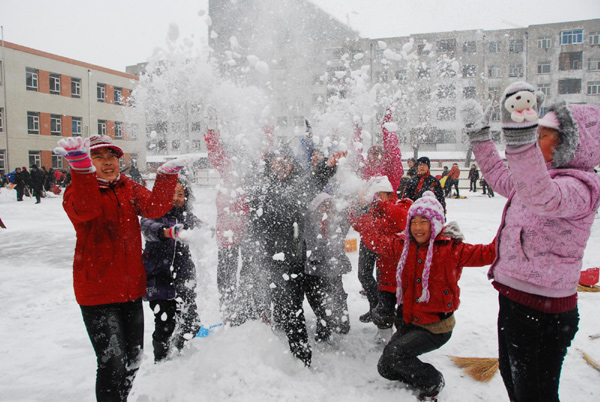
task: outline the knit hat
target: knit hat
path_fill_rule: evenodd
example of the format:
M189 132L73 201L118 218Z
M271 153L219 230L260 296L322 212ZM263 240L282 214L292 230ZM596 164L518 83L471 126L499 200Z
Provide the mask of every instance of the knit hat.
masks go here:
M545 127L559 131L560 127L560 123L559 121L556 113L552 111L548 112L546 115L538 121L538 125L542 127Z
M124 152L121 148L114 144L111 138L105 135L102 136L98 135L92 135L90 138L90 151L97 149L104 148L108 148L112 150L117 154L119 158L123 156Z
M554 159L552 163L553 167L560 167L566 165L570 162L575 159L575 153L580 142L579 133L579 126L568 105L564 100L559 100L548 107L548 111L544 117L539 120L539 125L552 128L558 131L559 137L559 142L554 151Z
M427 157L420 157L417 161L417 165L422 164L426 164L429 168L431 167L431 163L429 158Z
M374 176L369 179L368 183L369 189L369 193L373 194L373 195L379 192L394 192L392 185L387 176Z
M445 223L444 209L431 191L426 191L421 198L417 199L410 208L407 215L407 226L403 251L398 264L396 276L398 285L397 292L398 303L402 305L402 272L405 266L411 241L414 241L410 232L410 227L412 219L417 216L421 216L427 218L431 224L431 235L429 242L425 264L422 277L422 293L417 302L428 302L430 297L428 286L428 282L433 254L433 244L436 237L442 230Z

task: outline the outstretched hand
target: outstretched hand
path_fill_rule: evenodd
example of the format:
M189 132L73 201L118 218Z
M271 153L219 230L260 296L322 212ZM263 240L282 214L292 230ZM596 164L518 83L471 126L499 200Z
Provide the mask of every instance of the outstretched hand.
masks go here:
M484 111L479 103L473 100L468 100L461 105L460 112L461 117L465 126L466 133L471 143L486 141L491 139L489 121L493 111L493 106L489 105Z
M335 152L327 161L327 166L332 167L336 166L339 162L342 159L347 157L348 151L341 151L339 152Z
M183 157L179 158L165 162L164 164L160 166L158 170L163 173L170 174L178 174L183 168L190 167L195 161L199 159L199 157Z
M56 143L60 146L54 148L53 152L65 158L74 169L78 170L91 168L92 164L89 152L90 145L89 144L89 138L73 137L69 137L60 140Z

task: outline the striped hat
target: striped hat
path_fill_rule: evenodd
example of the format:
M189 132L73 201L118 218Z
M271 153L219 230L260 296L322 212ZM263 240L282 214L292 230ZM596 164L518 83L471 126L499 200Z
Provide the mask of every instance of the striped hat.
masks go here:
M121 148L114 144L111 138L105 135L102 136L98 135L92 135L90 138L90 151L101 148L108 148L112 150L117 154L119 158L123 156L124 152Z

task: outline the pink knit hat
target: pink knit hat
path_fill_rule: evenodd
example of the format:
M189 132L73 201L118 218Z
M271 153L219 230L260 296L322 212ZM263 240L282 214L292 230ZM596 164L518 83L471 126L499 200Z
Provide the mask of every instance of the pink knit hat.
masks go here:
M559 131L560 129L560 123L558 119L558 117L556 113L552 111L549 111L549 112L545 114L543 118L539 119L538 124L539 126L544 127L550 128Z
M431 224L431 236L429 242L425 264L422 277L422 293L417 302L428 302L430 296L428 288L428 282L433 254L433 245L435 238L443 229L445 222L444 210L432 191L426 191L423 196L415 201L410 208L407 215L407 226L403 251L397 269L396 277L397 279L397 292L398 304L402 304L402 272L405 266L411 241L410 228L410 223L415 216L421 216L427 218Z
M122 149L113 143L112 139L108 136L104 135L103 136L97 135L92 135L90 138L90 151L97 149L106 147L113 151L117 154L119 158L123 156L124 153Z

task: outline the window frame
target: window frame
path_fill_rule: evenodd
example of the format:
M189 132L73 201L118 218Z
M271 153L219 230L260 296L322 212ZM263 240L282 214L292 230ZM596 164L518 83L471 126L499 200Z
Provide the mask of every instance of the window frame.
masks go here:
M588 71L600 71L600 59L588 59ZM595 68L592 68L592 63L595 63Z
M40 116L39 112L34 112L28 111L27 114L27 126L28 134L36 135L40 135Z
M501 66L497 65L492 65L488 66L488 78L498 78L502 77L502 70Z
M538 61L537 70L537 74L551 74L551 62L549 61Z
M576 78L564 78L566 79L559 80L558 83L558 94L560 95L577 94L581 94L581 90L582 88L581 81L583 80ZM568 85L569 84L574 83L576 82L580 83L579 84L579 90L577 91L567 92L563 90L567 89L564 87Z
M565 30L560 32L560 45L581 44L583 43L583 35L584 31L581 27L581 29L577 29Z
M75 137L81 137L82 135L82 118L80 117L72 117L72 136ZM76 128L79 130L74 130Z
M509 42L509 53L514 53L512 54L521 53L524 51L524 40L522 39L510 39Z
M41 166L41 151L35 151L29 150L28 153L29 166L35 165L40 166Z
M50 134L53 136L62 136L62 115L52 114L50 116Z
M39 85L39 70L30 67L26 67L26 89L32 91L38 91Z
M63 163L63 157L60 155L58 155L53 153L52 156L52 168L62 170L64 166Z
M537 84L537 89L538 91L543 93L546 97L550 97L551 93L551 84L549 83L540 83L542 84Z
M97 102L105 103L106 101L106 84L98 83L97 84Z
M98 132L97 134L102 136L103 135L107 135L107 120L99 119L98 118L97 127Z
M500 53L502 48L502 42L498 40L499 41L492 41L488 42L488 53Z
M74 98L81 98L81 79L72 77L71 80L71 97Z
M524 71L523 64L510 64L509 67L509 72L508 76L511 77L523 77L524 75Z
M115 139L122 140L123 138L123 123L119 121L114 121L115 127L114 129L115 131L114 137L115 135Z
M600 45L600 32L590 32L588 38L588 42L590 46L593 46Z
M462 69L462 78L475 78L477 75L477 65L475 64L463 64Z
M114 104L118 105L122 105L124 104L123 93L123 89L120 87L114 87Z
M60 74L54 73L50 73L49 76L49 93L53 95L60 95L61 91L61 81Z
M4 107L0 107L0 132L3 132L4 130Z
M438 121L455 121L456 119L456 107L452 106L449 107L445 106L440 106L442 107L438 107L438 111L437 112L436 117ZM444 117L442 116L448 116L448 118L441 118L439 117Z
M477 52L477 45L476 41L463 41L463 53L472 54L476 54Z
M538 48L541 49L548 49L552 48L552 37L550 36L545 36L543 37L539 37L538 40Z
M585 84L587 88L586 95L600 95L600 81L589 81ZM593 90L593 91L590 90L594 89Z

